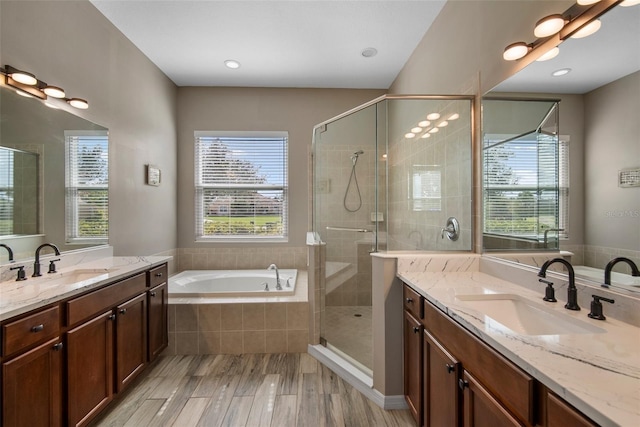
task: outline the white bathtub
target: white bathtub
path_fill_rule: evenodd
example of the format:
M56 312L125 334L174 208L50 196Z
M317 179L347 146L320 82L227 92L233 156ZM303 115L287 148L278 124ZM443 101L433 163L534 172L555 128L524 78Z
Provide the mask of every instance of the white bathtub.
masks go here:
M297 269L279 269L280 280L283 290L276 290L276 278L275 271L263 269L264 270L187 270L169 278L169 297L224 297L281 296L294 295L297 276ZM267 284L269 291L265 290Z
M591 280L596 281L602 284L604 281L604 270L591 267L578 265L573 267L576 275ZM614 284L633 287L640 287L640 277L636 277L626 274L615 272L611 272L611 280Z

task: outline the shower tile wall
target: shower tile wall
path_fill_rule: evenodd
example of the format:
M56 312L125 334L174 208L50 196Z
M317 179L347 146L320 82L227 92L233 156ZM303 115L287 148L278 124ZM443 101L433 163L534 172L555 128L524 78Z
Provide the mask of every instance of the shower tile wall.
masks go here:
M387 160L389 164L389 250L470 250L472 239L472 183L470 102L466 100L445 101L421 100L414 103L393 103L388 104L390 120L389 155ZM431 175L439 175L440 185L434 192L440 194L440 198L433 200L429 208L421 208L414 204L421 202L413 200L412 185L413 175L421 171L428 170ZM460 117L427 138L421 138L419 133L415 138L406 138L405 134L432 112L440 112L441 118L433 123L440 122L451 114L458 113ZM461 233L460 237L456 242L441 238L441 229L446 226L447 217L455 216L460 223Z
M271 246L267 247L218 248L178 248L177 253L177 271L192 270L210 270L265 269L274 262L280 269L307 269L307 246L297 247L281 247Z

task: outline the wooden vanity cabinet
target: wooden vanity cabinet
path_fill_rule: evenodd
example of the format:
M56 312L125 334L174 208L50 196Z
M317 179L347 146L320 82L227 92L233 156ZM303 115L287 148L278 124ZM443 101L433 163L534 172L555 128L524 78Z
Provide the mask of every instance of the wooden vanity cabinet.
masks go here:
M144 293L120 305L116 309L116 347L115 352L116 358L115 362L116 370L116 391L120 392L142 371L146 364L147 360L147 294Z
M421 425L423 416L422 412L423 388L422 382L423 370L422 361L423 357L422 353L423 349L422 344L423 326L421 321L422 297L410 288L405 285L403 298L404 300L404 326L403 330L404 338L404 392L406 401L413 417L419 425Z
M498 426L503 427L518 427L526 425L520 422L508 411L504 407L499 400L494 397L478 380L465 370L463 373L461 388L463 388L463 413L464 427L494 427Z
M168 322L167 318L168 306L168 277L167 264L149 270L147 281L150 288L147 293L148 297L148 360L153 361L168 345Z
M459 378L461 370L461 364L432 336L425 330L423 334L423 425L435 427L440 426L458 426L460 415L460 397Z
M591 421L559 397L547 390L545 400L546 406L545 427L596 427L597 425Z

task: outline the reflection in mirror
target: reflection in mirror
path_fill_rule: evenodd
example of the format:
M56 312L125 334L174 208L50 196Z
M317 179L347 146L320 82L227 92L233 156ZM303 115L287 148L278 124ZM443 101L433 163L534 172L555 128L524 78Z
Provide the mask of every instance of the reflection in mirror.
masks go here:
M600 287L604 280L604 268L611 259L622 256L640 264L640 184L625 185L620 182L621 172L640 170L640 124L638 113L640 107L640 6L626 7L617 6L601 17L602 27L597 33L583 39L568 39L560 45L560 55L549 61L533 63L489 93L490 97L560 98L559 115L561 139L567 137L569 148L569 202L568 223L560 241L560 249L563 255L569 256L578 276ZM630 292L640 292L640 279L630 276L631 268L623 262L615 264L611 287ZM507 253L500 257L539 267L549 255ZM570 67L571 72L562 77L552 77L552 71Z
M563 230L559 220L560 191L559 186L559 172L558 105L557 101L533 100L484 99L483 104L483 210L483 243L485 250L559 250L558 236Z
M107 139L107 129L60 109L49 108L37 99L23 97L5 86L0 86L0 242L12 248L15 260L33 258L36 247L45 242L55 243L62 251L79 249L106 243L106 217L108 184L106 178L108 156ZM100 136L102 145L99 153L95 150L87 155L77 157L81 175L75 186L65 182L65 158L69 159L67 147L71 142L70 131L77 135ZM91 229L92 235L70 240L68 230L75 217L78 230L87 230L87 222L83 214L93 221ZM87 186L95 188L92 193L105 197L77 199L75 212L65 205L74 190L88 195ZM0 264L8 261L8 251L0 251ZM96 239L97 230L102 234ZM94 224L102 224L100 228Z

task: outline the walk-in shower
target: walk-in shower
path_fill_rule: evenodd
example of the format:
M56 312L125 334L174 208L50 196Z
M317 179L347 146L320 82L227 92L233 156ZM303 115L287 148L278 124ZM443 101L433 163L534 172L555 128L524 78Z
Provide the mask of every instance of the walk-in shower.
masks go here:
M397 97L385 96L314 127L313 156L313 233L321 242L321 283L316 284L320 325L319 342L366 374L371 376L374 364L372 322L372 267L371 252L409 250L471 250L471 175L472 98L468 97ZM459 226L458 239L451 239L442 231L450 217L455 217Z

